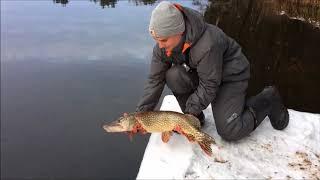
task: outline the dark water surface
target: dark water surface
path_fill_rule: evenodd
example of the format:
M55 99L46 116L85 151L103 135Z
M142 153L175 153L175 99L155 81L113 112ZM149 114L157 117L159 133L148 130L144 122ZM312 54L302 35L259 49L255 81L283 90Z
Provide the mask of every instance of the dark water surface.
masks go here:
M238 41L242 46L244 52L251 63L251 69L252 77L249 83L249 89L248 94L253 95L259 92L264 86L273 84L277 86L280 91L287 106L295 110L320 113L320 72L320 0L218 0L212 2L210 6L206 9L205 16L207 22L217 25L225 31L229 35Z
M148 136L137 136L131 144L124 134L106 134L101 128L102 122L114 120L123 112L134 111L137 103L142 94L143 85L147 75L152 49L154 43L147 30L150 15L156 1L141 0L119 1L114 0L88 1L57 0L55 1L1 1L1 178L77 178L96 179L101 178L135 178L148 140ZM240 43L251 64L252 77L249 89L249 95L253 95L269 84L278 85L287 105L296 110L320 113L320 76L318 72L320 68L320 30L319 26L320 14L319 0L308 0L304 1L288 0L233 0L197 1L180 1L181 4L200 10L208 22L216 24ZM162 94L169 94L168 89Z

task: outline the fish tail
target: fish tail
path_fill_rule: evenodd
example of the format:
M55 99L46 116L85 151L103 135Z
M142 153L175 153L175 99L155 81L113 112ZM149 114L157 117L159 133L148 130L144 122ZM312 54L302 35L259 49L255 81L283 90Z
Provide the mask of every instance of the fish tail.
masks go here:
M205 133L203 133L206 141L211 144L216 144L215 140L213 139L215 138L213 138L209 135Z
M203 133L204 137L201 141L198 141L198 143L204 152L209 156L213 155L212 154L211 144L215 144L215 142L213 138L207 134L205 133Z

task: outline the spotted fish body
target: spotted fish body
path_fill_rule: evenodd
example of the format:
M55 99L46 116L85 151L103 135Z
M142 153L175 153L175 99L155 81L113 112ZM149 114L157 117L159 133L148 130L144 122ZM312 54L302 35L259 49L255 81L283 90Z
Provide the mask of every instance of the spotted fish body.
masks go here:
M210 136L200 130L200 122L195 116L171 111L149 111L145 112L138 112L124 115L124 118L120 118L123 123L124 119L128 121L133 121L133 125L129 127L128 131L132 134L139 132L146 133L156 133L154 132L162 133L162 141L167 143L172 135L173 131L177 132L182 135L186 136L190 142L197 142L207 155L212 156L212 151L210 145L215 143L214 139ZM107 129L111 127L105 124L104 128L109 132L121 132L116 130L110 131Z
M200 128L200 122L196 119L189 118L187 115L171 111L149 111L151 112L147 112L137 113L135 116L139 123L149 132L160 132L169 131L176 127L175 126L179 125L189 132L195 132L195 128L198 129Z

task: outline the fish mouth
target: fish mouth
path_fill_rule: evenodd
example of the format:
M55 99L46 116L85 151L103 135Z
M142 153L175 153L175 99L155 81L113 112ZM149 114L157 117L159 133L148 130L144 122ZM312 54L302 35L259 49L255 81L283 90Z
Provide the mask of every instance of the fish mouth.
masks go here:
M121 132L125 131L121 125L117 122L113 122L103 125L103 129L108 132Z

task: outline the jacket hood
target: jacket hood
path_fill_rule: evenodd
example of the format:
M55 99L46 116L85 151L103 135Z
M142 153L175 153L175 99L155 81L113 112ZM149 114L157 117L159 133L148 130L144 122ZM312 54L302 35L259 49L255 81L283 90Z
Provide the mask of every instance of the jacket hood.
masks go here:
M206 28L206 24L202 15L202 14L197 11L187 7L185 7L175 3L174 5L183 13L185 22L186 39L186 43L188 43L191 45L195 44L199 39L202 35Z

